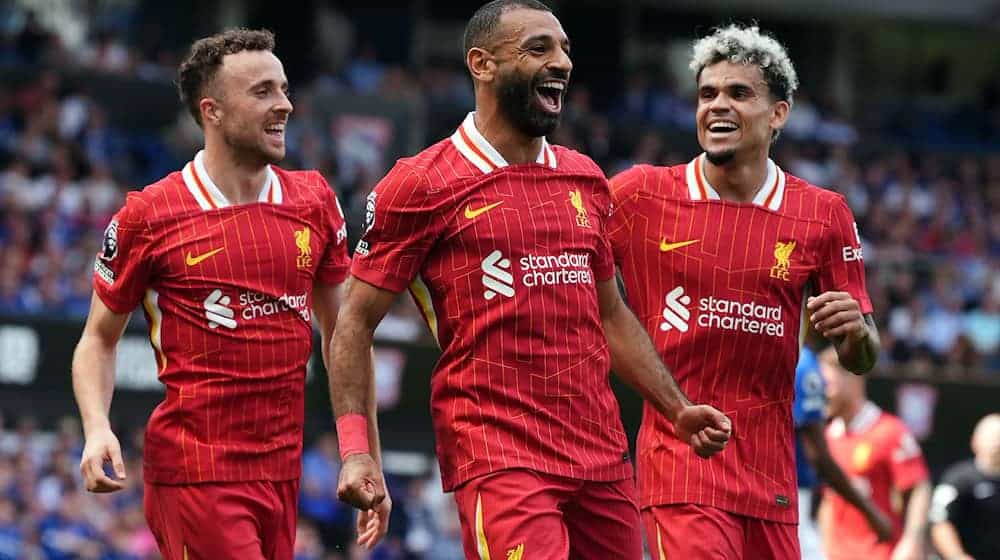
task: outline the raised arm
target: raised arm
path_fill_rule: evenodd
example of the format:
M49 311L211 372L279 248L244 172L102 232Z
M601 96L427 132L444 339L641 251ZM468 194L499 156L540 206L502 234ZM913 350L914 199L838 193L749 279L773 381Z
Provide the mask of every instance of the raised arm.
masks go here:
M100 493L117 491L123 488L126 475L120 444L110 425L109 415L114 387L116 346L126 326L130 314L115 313L95 294L92 298L90 310L83 332L74 352L72 364L72 381L75 398L80 411L85 441L80 467L87 491ZM103 467L105 462L111 462L116 478L112 478L105 474Z
M616 374L673 423L679 438L691 445L699 456L707 458L723 449L731 434L731 423L724 414L710 406L692 404L661 360L646 332L634 315L623 302L614 279L597 283L598 294L601 316L611 355L612 368Z

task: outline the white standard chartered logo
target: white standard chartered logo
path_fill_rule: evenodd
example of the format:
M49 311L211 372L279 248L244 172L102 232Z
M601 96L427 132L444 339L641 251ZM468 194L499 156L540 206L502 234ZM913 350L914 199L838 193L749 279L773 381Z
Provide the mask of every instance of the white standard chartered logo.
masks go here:
M299 315L306 322L311 321L311 311L308 305L308 297L306 293L296 295L282 294L279 298L253 291L244 291L239 294L239 303L240 315L243 320L250 321L258 318L271 316L288 311L292 311ZM223 293L220 289L214 289L204 301L205 315L209 322L209 327L213 329L221 326L231 329L237 328L236 311L231 306L231 298Z
M509 298L514 295L513 281L513 277L509 271L511 264L509 259L505 258L499 250L495 250L483 260L481 267L484 273L482 279L483 285L487 288L483 296L488 300L492 300L498 293Z
M220 325L230 329L235 329L237 324L234 318L235 314L234 310L228 306L231 302L230 296L223 295L221 289L214 289L203 302L210 328L214 329L220 326Z
M683 287L678 286L666 295L666 305L662 314L664 322L660 324L660 330L665 331L675 328L681 332L688 332L688 321L690 317L690 312L686 307L691 301L689 296L685 295Z
M558 255L538 255L530 254L519 259L517 263L522 274L520 283L527 288L579 284L593 284L593 276L590 267L590 255L565 252ZM490 301L499 294L509 298L515 295L515 280L511 270L512 265L511 260L504 256L500 250L494 250L483 261L481 267L483 273L482 282L486 289L483 296Z
M780 306L768 306L752 302L743 302L717 298L711 296L698 299L696 323L701 328L711 328L780 337L784 336L784 323ZM676 329L683 333L689 330L691 311L688 307L692 299L686 294L682 286L677 286L666 295L662 316L664 320L660 325L661 332Z

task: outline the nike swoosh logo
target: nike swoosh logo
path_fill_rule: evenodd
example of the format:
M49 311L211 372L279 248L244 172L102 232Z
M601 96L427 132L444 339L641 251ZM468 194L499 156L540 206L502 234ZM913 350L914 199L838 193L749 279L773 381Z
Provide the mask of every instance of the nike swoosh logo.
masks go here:
M190 252L187 253L185 261L187 266L194 266L200 263L218 253L224 250L224 248L218 248L203 254L193 257Z
M468 219L473 219L486 212L504 203L501 201L497 201L499 202L492 203L477 209L472 209L471 206L467 205L464 212L464 216Z
M661 252L667 252L683 247L699 242L700 240L697 239L672 243L668 243L665 238L661 240L659 247Z

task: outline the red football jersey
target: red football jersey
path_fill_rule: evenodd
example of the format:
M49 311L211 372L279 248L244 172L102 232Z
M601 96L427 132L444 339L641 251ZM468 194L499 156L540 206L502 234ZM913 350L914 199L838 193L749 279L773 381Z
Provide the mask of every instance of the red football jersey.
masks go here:
M509 165L476 129L471 113L455 134L411 158L401 159L369 195L366 232L355 253L351 274L375 286L398 292L408 287L443 352L431 378L431 407L444 488L449 491L471 478L498 470L521 467L577 479L620 480L632 475L617 401L609 387L609 356L598 307L595 282L614 278L614 267L605 229L610 203L606 180L594 162L579 153L544 143L536 163Z
M733 437L725 451L707 461L696 457L689 445L676 438L672 425L647 404L638 440L638 470L642 507L685 502L706 505L747 516L788 523L797 521L797 496L792 413L795 368L800 344L802 309L808 296L831 290L849 291L867 314L870 310L859 241L853 218L843 198L785 173L769 159L767 177L752 203L723 202L702 173L703 155L686 165L671 167L636 166L611 181L614 209L610 234L616 261L621 271L629 303L685 393L695 402L707 403L725 412L733 420Z
M824 492L824 500L829 500L834 546L826 547L830 560L850 560L861 558L868 560L889 559L902 534L904 519L902 493L929 479L928 470L919 445L900 419L879 409L874 403L867 402L848 426L842 419L835 419L827 429L827 439L831 454L859 491L890 517L894 528L894 539L881 544L861 513L836 492Z
M129 313L142 301L160 378L166 387L166 398L153 412L145 432L144 477L149 482L175 484L214 481L285 480L299 477L304 407L304 379L312 345L311 303L314 283L340 284L347 275L346 228L336 196L318 172L288 172L272 166L257 202L231 206L205 171L200 151L192 163L139 192L129 193L127 201L108 226L102 250L95 262L95 292L114 312Z

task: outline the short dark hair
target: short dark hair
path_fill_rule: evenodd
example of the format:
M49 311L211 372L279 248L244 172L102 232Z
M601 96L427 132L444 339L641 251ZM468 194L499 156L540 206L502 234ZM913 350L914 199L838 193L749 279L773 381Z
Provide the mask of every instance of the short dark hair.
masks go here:
M548 6L536 0L494 0L482 6L474 13L468 22L464 34L464 54L473 48L489 48L502 15L509 11L521 8L549 12L553 12Z
M199 103L207 86L212 82L223 62L224 56L245 51L273 51L275 44L274 34L267 29L252 30L244 28L231 29L200 39L193 43L187 55L179 67L176 83L181 100L186 106L199 125L203 125L200 113Z

